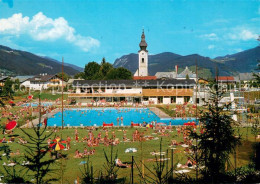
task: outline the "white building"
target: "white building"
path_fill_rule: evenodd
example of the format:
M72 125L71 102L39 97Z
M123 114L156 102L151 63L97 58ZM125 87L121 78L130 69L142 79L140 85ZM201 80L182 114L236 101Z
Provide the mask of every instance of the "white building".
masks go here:
M21 87L24 87L28 89L37 90L47 89L53 87L61 87L62 85L62 81L57 75L53 75L42 74L35 76L31 78L30 78L22 83L21 82ZM63 81L63 86L66 86L66 82Z
M166 72L158 72L154 75L158 78L156 79L186 79L186 78L195 80L196 82L196 74L194 73L186 66L184 70L179 74L178 73L176 65L175 67L176 71Z
M135 76L148 76L148 50L146 50L147 46L147 44L145 40L145 37L144 30L141 37L141 41L139 45L140 46L140 50L138 51L139 65L138 69L137 70L134 75Z
M166 80L104 80L74 80L73 87L76 88L75 93L69 93L68 97L82 103L100 102L107 103L115 103L123 101L127 101L128 104L141 103L145 105L150 104L173 104L171 103L182 104L192 102L193 90L196 84L194 80L190 79L170 79Z

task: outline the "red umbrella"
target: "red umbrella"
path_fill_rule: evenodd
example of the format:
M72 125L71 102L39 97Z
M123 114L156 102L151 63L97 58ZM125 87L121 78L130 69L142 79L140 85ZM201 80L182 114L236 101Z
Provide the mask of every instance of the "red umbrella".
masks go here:
M28 98L28 99L32 99L33 97L33 95L29 95Z
M9 104L13 104L15 103L11 100L10 99Z
M17 122L15 121L10 121L7 125L6 123L5 129L11 131L9 130L13 130L17 125Z

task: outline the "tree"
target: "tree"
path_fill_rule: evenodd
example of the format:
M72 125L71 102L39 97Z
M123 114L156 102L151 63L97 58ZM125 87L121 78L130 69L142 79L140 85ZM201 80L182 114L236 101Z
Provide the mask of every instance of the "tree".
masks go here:
M99 72L100 66L99 64L93 61L94 62L89 62L85 67L84 71L85 75L85 79L90 80L92 80L96 74L97 73Z
M171 166L171 167L168 171L168 158L163 155L164 154L159 154L159 156L155 155L155 161L156 161L152 168L152 169L147 165L144 164L143 161L140 163L145 165L144 166L147 170L147 174L145 174L143 173L141 168L139 168L138 164L135 163L139 173L140 178L143 182L144 183L152 183L161 184L174 183L173 180L173 172L176 167L177 164L173 165L173 160ZM160 146L159 153L162 153L162 137L160 140ZM172 159L173 157L173 150L172 152ZM168 149L167 151L167 157L168 155Z
M85 73L83 72L81 72L74 75L75 80L76 79L84 79L85 77Z
M103 184L101 183L107 184L112 183L110 184L119 183L124 183L121 181L123 180L118 178L118 174L117 173L119 169L115 164L115 161L118 157L117 151L114 155L113 146L112 144L110 148L110 155L107 154L104 149L104 154L106 161L103 166L105 171L103 173L101 169L99 175L98 179L98 183Z
M19 79L15 79L14 84L13 82L14 88L16 91L20 89L20 83Z
M70 76L68 74L64 73L63 74L63 80L67 82L70 78ZM58 76L61 80L62 78L62 72L61 72L57 74L57 78Z
M37 126L33 126L32 130L33 130L32 134L25 131L27 130L21 129L23 133L27 136L28 140L27 141L28 143L23 145L28 149L25 150L26 152L24 157L26 161L29 161L29 164L24 166L27 170L29 176L32 176L35 180L36 184L48 183L59 180L55 177L51 177L51 174L53 174L55 170L50 168L51 166L55 164L55 160L47 158L47 154L49 149L47 142L47 140L51 137L52 133L46 134L46 126L43 126L45 127L41 129L40 122L41 124L41 112L39 112L40 116L39 117L39 123ZM39 97L39 105L40 103L40 95ZM48 176L48 179L46 179L46 176Z
M104 75L102 76L106 76L111 69L113 69L113 65L109 63L103 63L100 68L100 72Z
M104 56L102 59L101 65L105 64L106 62L106 60Z
M46 127L41 130L40 131L40 126L35 126L37 127L33 127L33 133L27 133L25 130L21 129L28 139L28 144L23 145L27 148L26 151L25 156L24 156L26 161L29 161L29 164L23 166L27 169L28 175L30 175L35 179L35 183L39 184L44 183L48 183L52 181L56 181L59 180L55 177L52 178L51 175L55 170L50 168L51 165L55 164L55 160L47 158L47 154L49 149L47 143L47 139L50 138L50 137L52 133L45 135L46 129ZM48 179L46 179L46 176L48 176Z
M13 88L13 82L8 78L5 82L3 88L2 93L1 91L1 96L7 99L13 99L13 96L14 92L12 86Z
M105 79L110 80L118 80L122 79L126 80L128 79L132 79L132 73L128 70L122 67L118 67L120 68L115 68L110 70L105 78Z
M218 103L222 97L223 93L219 89L218 84L215 84L212 89L210 93L210 98L207 104L208 109L201 112L201 116L199 119L202 127L205 128L205 133L200 134L196 132L191 131L190 137L197 140L200 140L196 146L194 146L194 151L197 158L196 161L198 165L203 165L206 167L202 170L202 174L207 182L212 182L214 183L222 181L225 174L225 165L229 159L230 154L234 152L236 147L240 142L240 136L236 137L235 135L235 131L232 126L233 125L233 121L230 115L223 109L229 109L230 104L222 106Z
M186 77L187 81L189 79L189 75L187 73Z

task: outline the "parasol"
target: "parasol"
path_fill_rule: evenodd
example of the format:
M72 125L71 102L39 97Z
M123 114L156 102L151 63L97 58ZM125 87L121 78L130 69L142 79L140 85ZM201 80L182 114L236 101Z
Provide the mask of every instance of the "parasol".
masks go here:
M33 97L33 95L29 95L28 98L28 99L32 99Z
M15 121L10 121L10 122L6 124L5 129L9 131L14 129L17 125L17 122Z
M153 125L151 124L147 124L146 127L151 128L153 128Z
M59 139L61 138L57 138L53 140L50 144L50 148L51 148L56 151L63 150L66 146L66 141L64 140Z
M9 103L10 104L14 104L14 101L10 100Z

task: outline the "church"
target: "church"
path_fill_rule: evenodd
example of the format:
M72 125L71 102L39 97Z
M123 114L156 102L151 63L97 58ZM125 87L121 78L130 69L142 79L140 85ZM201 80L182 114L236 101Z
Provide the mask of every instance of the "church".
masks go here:
M137 70L134 75L135 76L142 76L140 77L148 76L148 50L146 49L148 45L147 44L145 40L145 37L144 30L143 30L141 38L141 41L139 45L140 49L138 52L139 66Z
M138 68L134 75L132 80L74 80L72 85L76 91L68 94L68 97L72 100L83 105L112 105L124 101L128 105L133 105L136 103L145 105L154 104L170 104L174 103L176 104L193 103L195 99L194 98L194 90L196 83L194 79L186 78L158 78L155 76L149 76L148 65L148 52L147 48L148 44L146 43L144 30L141 36L141 41L139 44L140 49L138 52L139 57L138 58L139 61ZM185 74L189 74L189 70L185 70Z
M139 44L140 49L138 52L138 68L135 73L133 78L134 80L143 79L143 80L150 79L171 79L175 78L176 79L184 79L188 78L191 79L196 80L196 74L189 70L189 69L186 65L186 67L179 75L178 72L178 68L177 64L175 67L175 71L167 72L158 72L154 75L156 76L149 76L148 65L148 52L147 47L148 45L145 39L144 29L141 36L141 41Z

